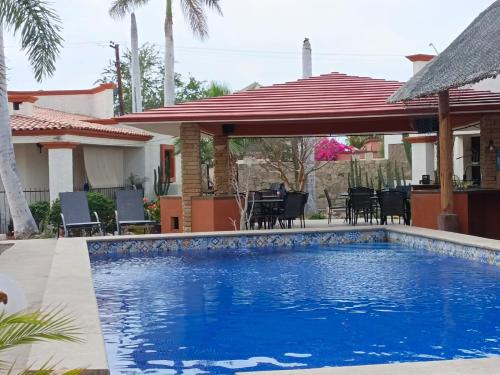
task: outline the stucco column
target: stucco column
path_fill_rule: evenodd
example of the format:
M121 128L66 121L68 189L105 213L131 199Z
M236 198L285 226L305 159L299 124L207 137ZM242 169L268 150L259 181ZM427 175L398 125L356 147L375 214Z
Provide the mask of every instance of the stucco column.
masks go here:
M198 124L188 124L182 123L180 129L181 150L182 170L182 201L184 229L185 232L191 232L192 197L200 196L202 191L201 165L200 148L200 129Z
M213 137L214 149L214 172L215 188L218 194L226 194L230 192L230 163L229 154L228 137L224 135L216 135Z
M411 137L407 137L405 140L411 144L412 152L412 185L418 185L423 175L430 175L431 180L434 179L435 161L435 143L437 140L437 136L415 136Z
M51 142L49 143L42 143L43 147L48 149L49 181L50 201L52 202L58 198L59 198L59 193L64 192L73 192L73 150L79 143L65 142Z
M462 180L466 166L464 164L465 157L464 140L463 136L454 136L453 159L453 171L454 175L459 176L457 177Z

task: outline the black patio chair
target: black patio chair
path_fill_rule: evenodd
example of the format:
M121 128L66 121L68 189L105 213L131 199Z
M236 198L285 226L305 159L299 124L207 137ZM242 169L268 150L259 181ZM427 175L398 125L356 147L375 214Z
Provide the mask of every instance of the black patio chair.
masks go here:
M380 207L380 222L382 225L387 224L387 218L397 216L400 224L401 218L403 218L405 224L409 226L409 219L406 201L407 201L406 193L401 191L392 190L390 191L383 191L378 194L378 198Z
M352 225L357 225L358 217L361 213L367 223L369 219L371 225L373 222L373 216L376 217L376 213L373 200L374 190L370 188L362 187L358 187L349 189L349 202L351 221Z
M411 195L411 185L399 185L394 189L397 191L403 192L404 193L406 198L409 199Z
M324 189L325 198L326 198L328 206L327 211L328 220L328 224L332 223L331 222L332 217L333 213L338 211L343 212L347 211L346 210L346 205L344 204L334 204L329 194L327 189Z
M302 194L303 201L302 202L300 219L301 227L305 228L305 208L307 204L309 196L309 192L300 192L298 193Z
M116 200L117 210L115 211L115 215L118 234L121 234L122 226L135 225L143 225L145 229L150 229L150 226L156 224L151 218L148 211L146 211L148 218L145 220L145 212L143 198L143 190L121 190L116 192Z
M260 230L266 223L266 214L264 205L260 202L255 202L261 200L262 200L262 193L258 191L248 191L247 215L249 216L249 220L250 229L255 229L255 224L257 224Z
M59 194L61 209L61 226L64 231L64 236L67 237L70 235L70 231L77 229L85 230L89 229L92 236L92 230L97 229L100 235L103 235L102 226L98 216L97 212L93 212L96 221L91 220L89 209L87 196L85 192L64 192Z
M284 204L282 212L278 217L281 228L285 228L285 223L287 223L287 227L291 228L294 220L301 217L303 212L304 198L304 194L299 192L290 192L285 196Z

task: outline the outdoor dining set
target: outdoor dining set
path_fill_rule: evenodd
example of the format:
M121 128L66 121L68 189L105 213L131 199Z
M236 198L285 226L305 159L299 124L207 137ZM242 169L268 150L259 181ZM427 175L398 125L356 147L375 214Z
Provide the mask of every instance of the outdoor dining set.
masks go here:
M411 215L410 202L411 186L397 186L396 188L377 191L373 189L365 187L360 187L350 188L346 193L341 193L338 199L334 202L325 188L324 192L328 205L328 223L330 224L333 216L335 212L344 211L345 215L345 222L356 225L360 216L367 222L373 223L374 218L377 224L383 225L388 223L388 217L393 222L395 216L400 224L402 220L405 225L410 225ZM336 204L340 199L341 203Z
M305 226L305 207L309 197L309 193L298 191L287 192L282 184L273 185L273 183L268 190L252 191L248 192L247 206L246 210L247 218L247 225L248 229L271 229L278 225L282 228L291 228L295 220L299 219L301 228Z

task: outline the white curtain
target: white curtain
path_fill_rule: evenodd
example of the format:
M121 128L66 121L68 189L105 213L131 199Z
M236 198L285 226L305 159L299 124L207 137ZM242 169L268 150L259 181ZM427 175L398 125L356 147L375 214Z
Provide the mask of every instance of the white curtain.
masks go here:
M112 147L102 147L84 146L84 159L86 174L89 182L92 187L116 187L124 185L124 153L122 148Z

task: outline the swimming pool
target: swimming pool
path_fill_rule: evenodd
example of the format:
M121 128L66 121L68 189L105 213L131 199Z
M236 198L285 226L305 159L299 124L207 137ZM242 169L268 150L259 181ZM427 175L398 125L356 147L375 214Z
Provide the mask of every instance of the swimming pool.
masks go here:
M472 358L500 355L500 267L387 243L371 243L287 249L240 249L209 251L177 251L154 255L105 255L91 256L94 282L111 373L142 372L167 374L230 373L248 371L354 365L461 358Z

